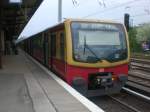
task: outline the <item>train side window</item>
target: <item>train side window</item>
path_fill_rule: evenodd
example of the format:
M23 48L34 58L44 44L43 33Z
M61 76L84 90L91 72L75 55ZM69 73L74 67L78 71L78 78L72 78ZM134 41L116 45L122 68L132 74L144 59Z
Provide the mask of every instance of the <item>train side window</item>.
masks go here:
M65 54L65 37L64 32L61 32L60 35L60 56L62 60L64 60Z

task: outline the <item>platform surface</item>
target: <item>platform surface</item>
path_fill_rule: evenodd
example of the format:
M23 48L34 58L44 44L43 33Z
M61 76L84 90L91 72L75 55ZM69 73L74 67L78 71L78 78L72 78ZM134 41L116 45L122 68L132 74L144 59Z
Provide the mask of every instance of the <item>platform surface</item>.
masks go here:
M2 58L3 64L3 68L0 72L0 101L0 112L91 112L85 106L74 97L70 94L61 86L50 76L45 72L37 65L29 59L28 58L22 51L19 55L5 56Z

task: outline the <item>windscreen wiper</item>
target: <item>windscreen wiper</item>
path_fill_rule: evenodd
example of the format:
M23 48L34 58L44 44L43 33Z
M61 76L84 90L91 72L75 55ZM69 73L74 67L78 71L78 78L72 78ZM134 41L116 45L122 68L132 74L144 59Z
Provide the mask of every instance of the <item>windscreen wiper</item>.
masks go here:
M84 36L84 56L85 54L85 49L87 48L94 56L97 60L98 61L102 62L101 58L99 58L96 54L89 46L88 44L87 46L86 40L86 36Z

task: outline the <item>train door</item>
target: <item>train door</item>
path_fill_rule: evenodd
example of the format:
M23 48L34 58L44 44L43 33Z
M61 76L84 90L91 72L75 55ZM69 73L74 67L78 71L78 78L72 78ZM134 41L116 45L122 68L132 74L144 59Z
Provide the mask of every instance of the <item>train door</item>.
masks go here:
M47 51L48 55L47 59L48 57L47 65L48 63L47 67L51 69L52 69L52 62L51 64L52 58L52 52L51 54L52 50L52 46L51 41L52 40L51 37L52 39L51 33L48 33L47 38L48 36L47 41L48 43L47 48L48 46Z
M60 74L62 74L64 78L66 75L65 76L66 72L66 62L65 57L66 57L65 53L66 55L65 50L65 35L64 31L60 31L58 35L59 35L59 44L58 42L59 46L59 55L58 60L59 58L59 64L58 62L59 66L58 67Z
M66 75L64 74L66 74L66 70L65 66L66 68L65 57L65 38L64 31L62 30L58 31L57 32L54 37L53 35L52 37L52 69L56 72L64 79L66 79Z
M49 58L48 60L49 56L49 52L48 54L49 49L48 44L48 33L45 33L44 36L43 51L44 51L44 63L48 68L48 62Z
M51 33L50 36L50 41L49 39L50 43L49 46L50 44L50 56L49 65L51 65L50 68L54 70L54 59L56 56L56 33Z
M30 54L32 57L33 53L33 46L34 48L33 42L33 38L31 38L30 41Z
M32 44L32 39L33 38L29 39L29 54L32 55L33 46L32 48L33 45Z

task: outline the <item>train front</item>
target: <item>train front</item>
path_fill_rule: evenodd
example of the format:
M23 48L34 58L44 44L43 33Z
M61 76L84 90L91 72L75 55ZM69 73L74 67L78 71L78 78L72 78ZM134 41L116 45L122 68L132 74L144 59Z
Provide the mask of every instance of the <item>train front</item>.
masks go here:
M127 80L128 73L129 51L129 44L127 34L125 29L123 25L118 23L101 22L95 21L70 21L70 25L69 23L70 30L68 30L67 49L67 80L71 85L77 89L82 93L88 96L94 96L118 93L124 85Z

